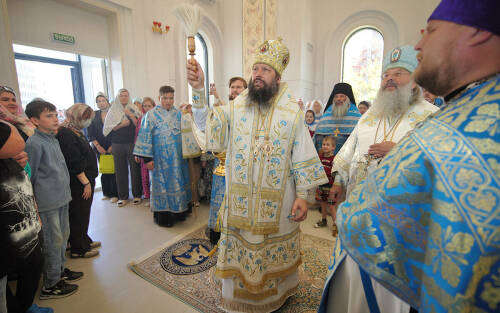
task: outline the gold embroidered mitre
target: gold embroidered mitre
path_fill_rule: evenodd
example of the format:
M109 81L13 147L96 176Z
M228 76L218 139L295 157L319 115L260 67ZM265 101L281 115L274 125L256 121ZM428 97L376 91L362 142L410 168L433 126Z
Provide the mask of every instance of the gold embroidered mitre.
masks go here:
M266 40L264 43L260 45L256 52L255 60L253 64L261 63L269 65L275 69L277 73L281 76L284 70L289 62L289 51L287 47L282 43L282 38Z

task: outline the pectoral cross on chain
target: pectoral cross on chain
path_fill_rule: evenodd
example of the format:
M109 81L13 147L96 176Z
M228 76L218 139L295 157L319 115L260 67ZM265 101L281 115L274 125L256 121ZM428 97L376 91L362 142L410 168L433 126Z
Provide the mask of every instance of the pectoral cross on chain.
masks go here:
M368 172L368 166L369 168L371 162L377 160L381 158L376 157L373 155L368 154L364 154L365 160L364 162L358 162L360 165L357 176L356 183L360 182L362 180L367 176Z
M333 131L335 132L333 132L335 137L338 137L338 135L340 132L338 128L338 127Z

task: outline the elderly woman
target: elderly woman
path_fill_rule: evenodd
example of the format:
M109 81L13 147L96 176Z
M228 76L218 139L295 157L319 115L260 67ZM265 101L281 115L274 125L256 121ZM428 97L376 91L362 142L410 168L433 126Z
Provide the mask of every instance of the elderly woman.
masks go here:
M70 233L69 242L72 258L87 258L96 256L100 253L96 248L100 247L101 243L97 241L93 241L88 234L91 207L95 185L95 179L98 173L96 156L81 129L89 127L95 115L94 111L86 104L75 104L66 111L66 118L61 125L56 136L59 142L61 150L64 156L70 177L70 186L72 199L69 205L69 215Z
M24 140L25 142L34 132L34 127L26 116L23 114L22 107L18 104L15 92L12 88L5 86L0 86L0 119L4 120L14 125Z
M119 199L117 205L121 207L127 204L129 197L129 166L131 174L133 201L134 204L140 204L142 192L140 165L136 163L133 154L136 125L141 113L137 108L130 100L130 96L127 89L120 89L118 95L112 105L110 110L106 116L104 123L103 132L104 136L110 136L112 144L112 152L115 164L115 174Z
M96 96L96 103L99 109L100 110L95 111L95 117L87 130L89 140L92 144L97 157L103 154L111 154L112 150L111 145L111 140L110 136L104 136L103 131L103 124L110 107L110 103L104 94L101 93ZM103 195L103 200L111 199L112 204L118 202L118 192L117 190L115 174L101 174L101 183Z

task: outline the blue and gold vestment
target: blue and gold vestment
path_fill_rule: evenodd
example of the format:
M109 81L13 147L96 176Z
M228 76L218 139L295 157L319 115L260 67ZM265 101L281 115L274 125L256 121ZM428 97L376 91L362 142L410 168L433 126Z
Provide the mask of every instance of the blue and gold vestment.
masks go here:
M331 270L335 270L347 253L373 278L421 313L434 312L500 312L500 108L500 74L468 88L439 113L422 123L390 152L375 171L369 175L365 181L354 188L347 200L339 209L337 216L341 245L335 249Z
M150 172L151 186L151 195L150 206L152 211L157 212L168 212L179 213L187 211L188 207L188 203L191 199L191 193L187 162L182 156L181 121L181 112L174 108L167 110L160 105L158 105L143 116L141 123L141 127L135 144L134 155L149 157L153 159L154 163L154 169Z

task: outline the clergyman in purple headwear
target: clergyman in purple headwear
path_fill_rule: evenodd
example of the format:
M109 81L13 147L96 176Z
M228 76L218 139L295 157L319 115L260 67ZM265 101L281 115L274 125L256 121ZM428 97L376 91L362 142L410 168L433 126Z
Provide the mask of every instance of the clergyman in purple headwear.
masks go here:
M410 312L430 313L459 312L500 312L500 55L500 0L442 0L429 19L425 33L415 47L419 64L414 73L414 80L431 93L444 97L446 103L439 111L420 123L383 158L377 168L352 190L337 212L338 239L334 251L330 269L332 273L326 283L319 312L395 312L380 291L386 290L411 306ZM349 275L361 276L363 296L357 297L354 289Z

